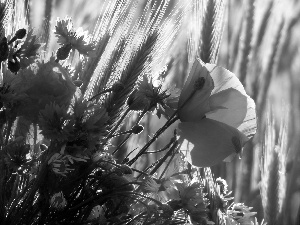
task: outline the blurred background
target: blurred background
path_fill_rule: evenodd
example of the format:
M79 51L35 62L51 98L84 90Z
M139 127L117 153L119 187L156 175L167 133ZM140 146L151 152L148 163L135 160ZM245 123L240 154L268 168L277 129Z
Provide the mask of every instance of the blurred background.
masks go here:
M203 31L207 23L209 8L205 7L209 1L214 1L214 6L211 18L215 21L216 33L212 32L217 39L213 56L208 56L207 61L222 66L235 73L244 85L248 93L257 103L258 131L252 142L245 147L241 159L235 158L231 163L222 163L211 168L215 178L220 177L226 179L236 202L242 202L249 206L254 207L259 221L263 219L270 224L274 224L279 215L284 218L285 224L300 224L300 102L300 2L296 0L226 0L220 1L206 0L172 1L162 0L139 0L134 3L135 10L132 16L137 18L144 13L146 15L151 9L164 10L162 24L171 26L176 32L170 39L160 64L153 68L153 76L165 65L169 65L166 81L181 87L187 74L190 60L196 53L196 49L202 49L205 43ZM97 23L99 16L105 15L106 6L126 1L82 0L15 0L16 5L26 16L28 24L36 30L45 42L49 41L47 48L54 51L59 47L54 44L55 37L53 31L57 17L64 18L68 16L72 18L75 28L81 27L92 34ZM159 120L154 116L149 114L144 117L142 123L145 128L141 134L131 139L118 156L122 160L126 154L126 149L131 150L146 143L151 135L162 125L163 119ZM173 134L173 128L163 136L151 147L155 149L160 149L169 141ZM158 156L147 156L135 166L142 168L154 161ZM128 124L132 123L136 115L128 119ZM115 145L123 140L116 138ZM148 11L144 8L151 1ZM127 12L132 13L129 6ZM173 28L178 24L177 30ZM160 6L165 4L165 8Z

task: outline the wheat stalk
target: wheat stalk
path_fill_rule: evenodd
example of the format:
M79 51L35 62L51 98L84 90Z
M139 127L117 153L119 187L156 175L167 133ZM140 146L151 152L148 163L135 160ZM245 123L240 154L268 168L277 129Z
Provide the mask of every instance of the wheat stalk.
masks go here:
M239 66L239 77L242 84L245 85L246 81L246 78L248 70L248 65L250 60L250 56L252 48L252 41L254 22L255 0L248 0L246 16L244 34L244 40L242 44L241 62Z
M130 93L132 92L136 82L142 74L145 68L148 57L152 54L152 51L157 40L157 32L149 35L139 48L133 55L129 63L123 71L120 77L119 81L124 87L124 89L118 92L113 92L106 97L105 104L106 107L109 117L110 115L109 126L113 126L120 115L124 110L126 106L125 105L127 99Z
M222 36L223 19L224 9L225 6L224 1L216 1L212 0L214 1L209 1L207 2L205 15L203 21L202 31L201 38L201 43L199 51L201 60L206 63L216 63L219 49Z
M53 8L53 0L46 0L45 4L44 13L44 19L42 27L43 29L43 41L45 44L45 49L47 49L49 44L50 38L50 32L51 20Z
M262 87L261 86L260 91L257 102L258 107L258 118L261 118L265 105L267 97L268 90L270 85L273 74L276 72L277 66L278 61L277 61L280 54L281 47L282 41L282 36L284 32L283 27L284 29L284 19L282 19L279 24L274 38L274 43L273 43L266 70L264 75Z
M260 24L259 29L257 33L256 41L254 47L255 47L254 54L256 55L258 50L261 45L263 39L268 25L269 25L269 22L272 11L274 5L274 1L272 0L272 2L271 0L265 10L263 17Z
M285 175L286 171L287 141L287 127L288 117L284 118L281 124L278 140L275 139L276 134L275 129L275 125L273 121L270 117L270 111L267 116L265 140L262 148L263 152L261 163L261 189L262 203L264 210L264 217L265 221L269 224L283 224L283 212L285 207L286 201L286 188L287 184Z

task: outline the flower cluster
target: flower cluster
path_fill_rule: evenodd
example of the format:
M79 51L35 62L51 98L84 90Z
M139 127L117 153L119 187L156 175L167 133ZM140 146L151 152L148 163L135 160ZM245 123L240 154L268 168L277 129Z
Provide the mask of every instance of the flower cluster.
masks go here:
M230 224L247 224L253 215L247 207L241 204L229 205L232 199L228 193L226 181L221 179L212 182L213 196L206 186L208 177L200 173L202 167L208 167L230 159L234 155L241 154L242 148L256 132L255 103L246 93L241 83L233 73L221 67L195 60L182 89L176 88L152 78L151 70L146 70L146 62L150 61L158 35L151 36L137 48L133 48L130 59L120 78L116 74L121 71L112 71L111 67L117 70L113 62L100 74L107 77L100 82L105 83L110 77L115 75L112 87L106 89L88 100L85 88L93 94L98 89L95 68L83 68L103 63L98 56L98 62L94 61L95 43L91 42L86 34L74 30L70 18L56 21L55 31L60 47L56 52L56 57L43 58L38 52L41 45L32 30L19 29L11 39L9 35L1 40L0 48L3 82L0 88L0 218L7 224L168 224L215 224L215 211ZM145 125L141 121L148 112L154 112L164 124L143 146L136 149L125 149L132 135L143 135ZM168 144L161 149L150 151L150 147L166 130L174 133ZM115 61L122 64L128 56L119 49L112 52ZM149 165L144 165L142 156L153 154L161 158ZM124 125L128 117L133 111L138 117L126 131ZM77 67L74 71L67 59L71 51L77 50L81 55L72 55ZM124 43L133 45L134 38L130 37ZM82 65L82 81L77 80ZM169 128L176 122L175 130ZM105 67L105 63L96 67ZM84 88L77 87L84 83Z

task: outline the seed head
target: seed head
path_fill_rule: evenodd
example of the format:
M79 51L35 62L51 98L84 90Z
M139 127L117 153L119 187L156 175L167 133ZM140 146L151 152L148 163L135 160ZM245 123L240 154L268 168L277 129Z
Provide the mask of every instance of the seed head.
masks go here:
M201 77L197 79L194 84L194 89L197 90L201 90L203 87L205 83L205 78L203 77Z

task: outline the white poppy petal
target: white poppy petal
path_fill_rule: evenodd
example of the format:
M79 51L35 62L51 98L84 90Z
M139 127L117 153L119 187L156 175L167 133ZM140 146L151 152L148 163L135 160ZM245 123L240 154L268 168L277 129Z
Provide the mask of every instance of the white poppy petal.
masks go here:
M254 136L256 132L257 128L256 110L256 106L254 100L248 96L247 99L247 112L242 124L238 127L238 131L239 130L249 138Z
M247 97L236 90L232 88L231 88L221 91L216 94L212 95L209 100L210 108L211 108L211 112L207 113L206 116L208 118L213 119L231 126L236 128L240 126L243 122L247 112Z
M215 87L212 92L211 102L217 101L215 100L221 97L219 95L231 92L226 90L234 89L238 91L247 98L246 99L236 94L230 98L232 102L228 102L222 106L226 107L226 104L228 105L228 109L230 109L227 113L224 109L217 110L221 112L214 111L210 114L207 114L207 117L213 119L220 121L237 128L248 137L252 137L256 132L257 125L256 116L255 103L251 97L247 95L243 86L237 77L231 72L221 67L217 66L213 64L206 64L205 66L208 70L213 78ZM214 106L217 107L217 103L211 103L212 111ZM245 112L245 115L242 122L240 124L239 119L241 122L241 116L242 118ZM217 115L211 115L215 113L220 113ZM247 106L245 108L245 101ZM236 118L234 121L234 116ZM230 117L231 112L232 116ZM219 102L221 102L221 98Z
M244 87L236 76L235 74L224 68L213 64L205 64L205 66L210 73L211 76L214 82L214 88L211 94L213 94L212 95L224 90L231 88L235 89L242 93L242 94L247 95L245 91Z
M228 125L208 118L205 118L198 122L184 122L179 124L179 130L180 138L185 140L181 146L181 151L186 155L187 159L192 165L200 167L206 167L214 165L220 162L226 158L230 155L234 153L239 153L244 145L249 139L237 129Z
M194 63L187 79L185 83L179 98L178 107L182 106L185 103L184 107L178 113L181 121L190 121L201 120L206 112L210 111L208 99L214 86L213 81L210 75L205 66L202 66L200 62L196 59ZM191 95L194 90L194 86L197 80L201 78L202 76L205 80L204 86L199 90L187 101L187 100Z

